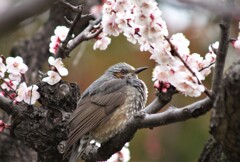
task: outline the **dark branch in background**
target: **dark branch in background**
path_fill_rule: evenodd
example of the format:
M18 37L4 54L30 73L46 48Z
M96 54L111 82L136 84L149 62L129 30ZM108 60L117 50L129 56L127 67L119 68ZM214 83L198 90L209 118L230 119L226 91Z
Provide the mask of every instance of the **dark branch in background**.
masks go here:
M66 38L62 43L59 48L56 55L57 59L59 57L63 58L68 57L69 52L67 52L68 50L68 46L67 48L68 43L72 38L74 30L78 22L81 21L82 13L83 9L83 5L80 5L76 7L71 5L72 4L63 1L59 1L61 2L69 7L75 12L76 12L76 15L73 21L68 23L70 23L70 28Z
M220 89L222 85L223 72L226 58L229 44L229 37L230 33L229 29L230 29L231 16L227 16L223 14L222 17L222 21L221 19L220 26L221 32L219 48L217 52L217 56L216 60L215 69L213 74L212 85L212 89L213 97L217 97L216 96L220 90ZM231 6L234 8L232 5L226 5L228 6L227 8ZM226 3L228 3L227 1ZM232 1L231 3L233 3Z
M73 39L72 38L73 32L77 24L77 23L81 22L81 18L88 16L91 16L89 15L82 15L83 5L75 6L72 5L62 0L60 2L67 6L68 7L73 11L76 12L76 15L73 21L72 22L68 21L68 22L70 25L70 29L65 40L62 43L59 48L57 52L57 57L66 58L64 57L69 57L69 53L77 46L84 41L88 41L88 40L96 37L102 32L102 28L98 25L101 21L101 17L94 21L90 21L89 25L80 33ZM98 27L95 27L96 26Z
M1 15L0 24L0 36L4 35L5 34L16 27L17 25L28 18L39 14L45 11L51 7L51 5L56 1L54 0L40 0L42 1L36 0L28 0L28 1L21 4L12 8L8 9L6 12Z
M62 25L67 26L67 22L64 19L65 15L69 19L73 19L75 14L76 13L73 13L71 9L65 5L61 3L55 3L57 4L53 5L50 11L49 19L47 21L31 38L27 38L23 40L21 40L14 45L11 51L11 55L14 56L22 56L23 60L27 64L29 68L27 72L27 79L28 83L34 83L38 81L38 72L42 70L43 66L47 61L48 57L51 56L49 49L50 38L53 34L56 27L57 26ZM81 19L81 23L78 23L75 29L74 34L76 35L86 28L87 27L89 23L90 17L85 17ZM83 14L88 14L89 8L91 7L90 5L86 5L86 6L83 10ZM75 3L73 4L75 5L80 5L80 2L73 0L67 2ZM90 1L86 2L90 3Z

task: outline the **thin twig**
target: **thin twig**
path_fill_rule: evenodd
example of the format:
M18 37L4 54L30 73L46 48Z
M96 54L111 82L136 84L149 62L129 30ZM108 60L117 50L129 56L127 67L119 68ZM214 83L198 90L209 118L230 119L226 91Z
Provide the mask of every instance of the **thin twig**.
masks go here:
M4 94L8 95L6 96L8 97L12 100L16 99L11 96L12 95L7 94L10 92L8 92L4 89L1 87L0 88L4 93Z
M210 67L214 64L216 63L214 62L211 63L207 66L206 66L199 70L199 72L200 72Z
M73 6L73 5L69 3L64 0L59 0L59 2L63 4L69 8L74 12L79 13L77 12L82 12L82 10L79 10L79 6Z
M81 21L81 17L83 8L82 4L81 6L80 4L77 8L79 12L78 11L74 19L71 24L69 31L66 38L61 44L58 50L56 56L57 54L57 58L58 57L64 58L69 55L68 54L66 51L68 51L68 47L67 46L69 42L72 38L73 33L76 26L77 22Z
M220 90L220 88L222 83L223 73L226 57L228 49L229 43L229 39L230 31L229 33L231 18L230 16L222 16L222 21L220 25L221 33L219 47L218 49L216 61L214 73L213 72L212 90L213 98Z
M102 18L101 17L93 21L78 35L70 42L68 43L68 47L69 51L73 50L75 47L84 41L86 41L90 39L94 38L99 35L102 31L102 28L100 28L96 31L94 33L90 34L91 32L95 27L95 25L99 24L101 22Z

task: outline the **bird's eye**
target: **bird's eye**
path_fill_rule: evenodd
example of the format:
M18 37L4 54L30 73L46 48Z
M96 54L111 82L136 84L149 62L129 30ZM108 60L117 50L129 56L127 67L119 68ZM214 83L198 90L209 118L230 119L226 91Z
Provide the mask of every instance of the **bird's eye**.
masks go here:
M123 78L124 76L124 75L128 74L128 71L123 69L119 72L115 72L114 75L115 77L119 78Z
M120 72L120 73L125 74L129 73L128 72L127 70L122 69Z

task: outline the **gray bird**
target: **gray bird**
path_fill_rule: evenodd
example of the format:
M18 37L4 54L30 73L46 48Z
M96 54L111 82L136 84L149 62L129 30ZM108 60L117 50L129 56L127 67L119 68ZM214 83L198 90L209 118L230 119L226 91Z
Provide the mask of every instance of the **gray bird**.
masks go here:
M144 108L147 98L147 88L144 82L138 78L137 74L148 68L144 67L136 69L130 65L126 63L119 63L112 66L99 78L90 85L83 93L78 103L76 110L72 114L70 119L69 126L70 133L66 144L64 157L68 156L71 151L69 162L74 162L81 157L84 152L86 147L92 139L98 142L102 143L107 141L114 136L124 129L126 125L128 120L137 112Z

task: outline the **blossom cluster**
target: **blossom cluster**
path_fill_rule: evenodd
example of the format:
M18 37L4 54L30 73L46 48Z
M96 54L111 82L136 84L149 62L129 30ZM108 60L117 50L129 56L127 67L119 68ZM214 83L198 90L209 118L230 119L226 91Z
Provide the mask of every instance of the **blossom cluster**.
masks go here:
M216 56L212 48L218 48L216 43L214 46L210 46L209 52L203 57L196 53L191 54L189 48L190 42L180 33L172 35L170 39L171 43L179 54L182 60L172 54L171 46L165 37L168 37L168 30L165 22L161 17L161 12L156 1L154 0L108 0L103 4L102 17L102 23L103 31L99 36L96 41L93 48L98 49L105 50L111 42L110 36L117 36L121 33L126 37L128 41L134 44L140 44L140 51L148 51L152 54L150 58L155 60L158 64L153 73L153 79L157 88L160 82L164 83L162 90L165 93L171 84L179 91L184 94L189 96L196 97L200 95L205 89L201 82L211 72L210 69L214 64ZM195 74L194 76L188 68L184 65L183 60Z
M161 17L161 12L158 7L156 2L153 0L146 1L144 0L107 0L103 6L102 15L102 22L103 32L101 33L94 46L94 49L98 48L102 49L106 49L111 42L109 36L118 36L121 32L127 39L127 40L134 44L139 43L141 51L145 51L153 49L156 46L158 46L158 42L163 42L164 36L168 36L168 32L165 21Z
M51 52L53 54L57 54L58 49L61 43L61 42L65 40L69 31L69 28L68 28L64 26L57 26L55 30L54 29L54 34L56 34L50 37L51 41L49 45L49 52Z
M18 56L16 57L7 57L6 59L2 57L0 57L0 79L3 83L1 85L0 90L1 88L0 95L6 97L7 97L14 101L15 102L19 102L23 101L28 104L31 105L36 103L36 102L40 97L40 95L38 91L37 91L39 87L36 85L27 86L26 82L22 81L23 76L26 72L28 69L27 65L24 63L22 58ZM54 59L53 57L49 57L48 61L51 67L49 71L46 73L49 75L41 80L51 85L53 85L57 83L61 80L61 76L65 76L68 75L68 70L65 68L61 58Z
M213 67L215 62L216 56L214 52L218 49L219 43L217 42L209 46L209 52L203 58L199 53L194 53L190 54L189 45L189 41L181 34L179 33L172 36L170 40L173 44L177 51L180 56L189 67L194 72L195 76L191 73L179 58L175 57L171 54L171 48L168 42L162 46L162 51L159 51L151 55L151 58L155 60L159 64L155 68L153 72L153 81L155 81L155 85L159 82L169 83L175 87L179 91L184 94L189 96L196 97L200 96L205 89L205 88L200 82L205 79L206 76L211 73L211 67Z
M53 85L57 83L61 80L61 76L66 76L68 75L68 71L65 67L63 63L61 58L54 59L54 57L50 56L48 60L49 63L51 68L49 69L52 69L47 72L47 75L49 75L41 80L45 82L46 82L51 85Z
M37 85L33 85L28 87L27 86L25 82L22 82L22 75L24 75L28 69L28 68L21 57L17 56L18 57L9 57L5 59L6 58L1 57L0 60L0 78L3 82L1 85L1 96L4 96L9 98L14 101L20 102L23 101L28 104L35 104L35 103L40 96L38 92L37 91L38 87Z

